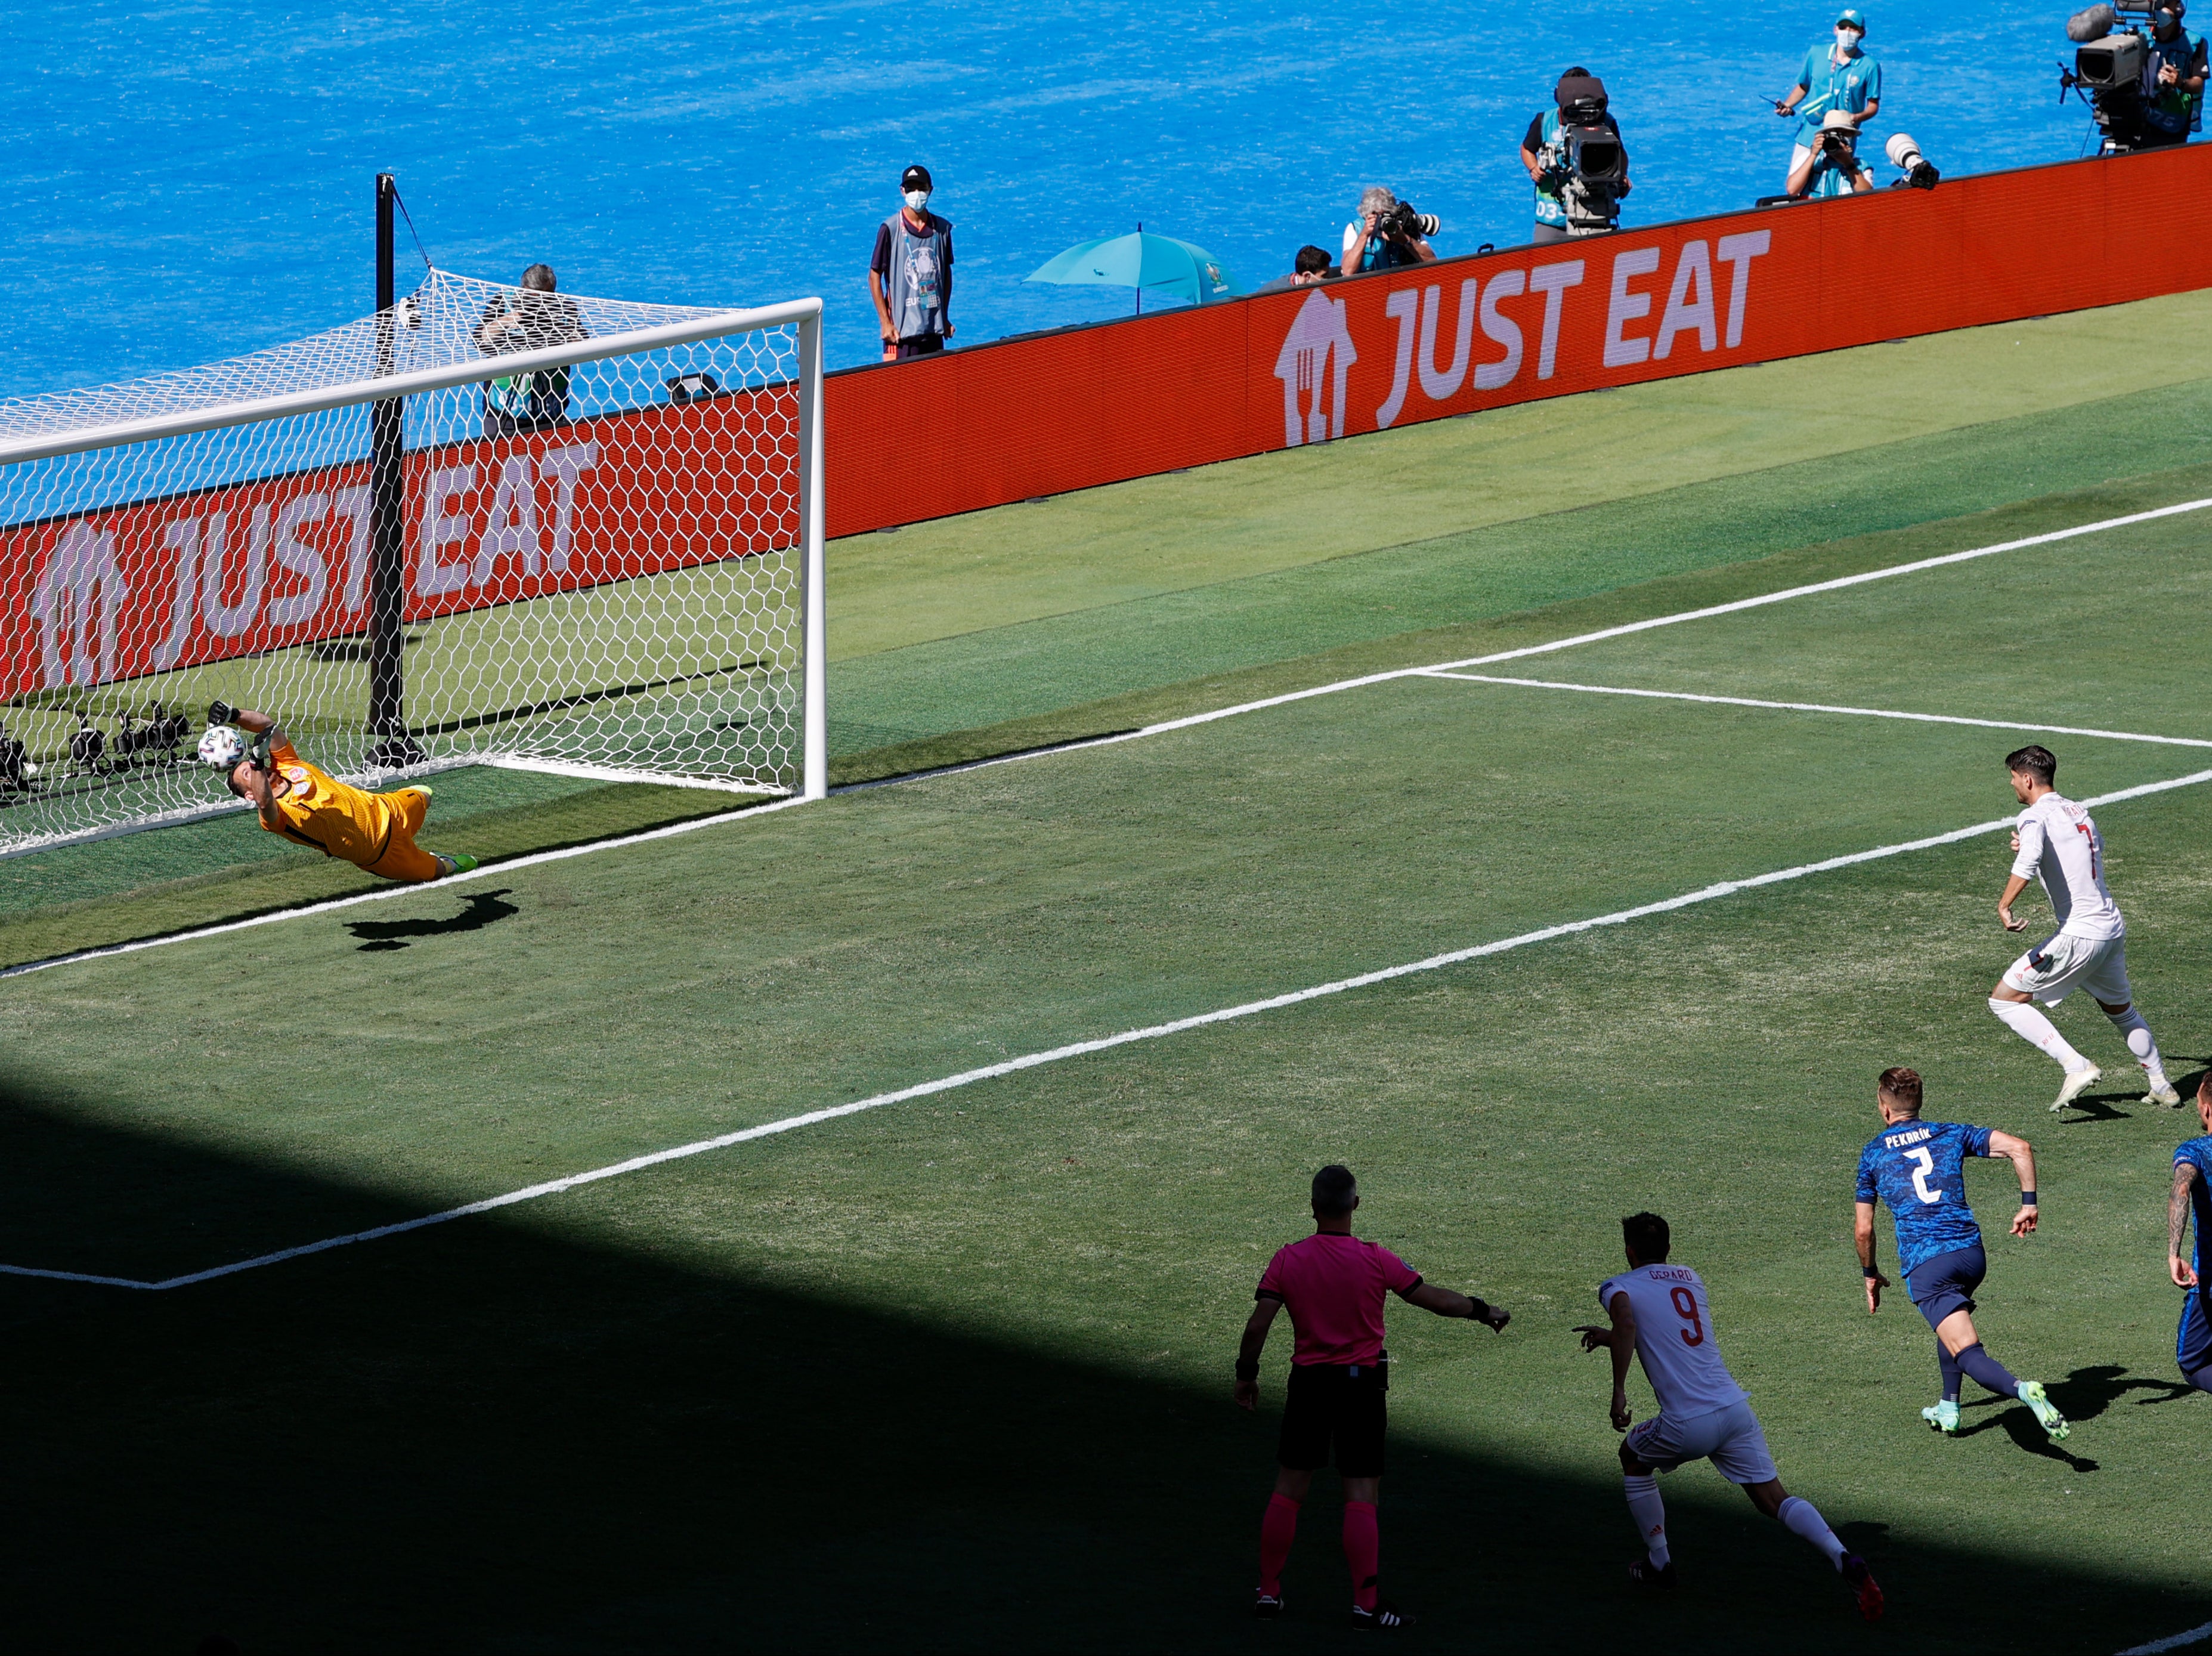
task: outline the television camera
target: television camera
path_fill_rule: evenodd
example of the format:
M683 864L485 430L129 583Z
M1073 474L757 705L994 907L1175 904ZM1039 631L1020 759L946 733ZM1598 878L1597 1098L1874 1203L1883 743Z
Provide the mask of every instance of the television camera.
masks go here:
M2160 143L2144 122L2143 75L2150 51L2151 25L2157 13L2170 9L2162 0L2115 1L2088 7L2071 15L2066 25L2067 35L2078 46L2073 68L2059 64L2062 106L2069 92L2078 93L2091 107L2100 134L2100 155L2124 154Z
M1569 75L1559 81L1554 94L1559 113L1557 136L1546 149L1545 169L1562 201L1570 236L1583 236L1607 232L1616 227L1621 198L1630 192L1625 149L1616 131L1607 120L1608 100L1601 81L1597 76Z

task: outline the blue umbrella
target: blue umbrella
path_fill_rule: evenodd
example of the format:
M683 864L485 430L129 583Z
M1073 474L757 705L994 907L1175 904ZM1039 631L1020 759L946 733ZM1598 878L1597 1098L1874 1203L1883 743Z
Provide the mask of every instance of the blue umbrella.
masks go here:
M1141 223L1135 233L1083 242L1055 256L1025 279L1065 285L1127 285L1136 289L1139 313L1144 290L1163 291L1196 304L1233 295L1235 283L1220 262L1206 250L1188 242L1142 231Z

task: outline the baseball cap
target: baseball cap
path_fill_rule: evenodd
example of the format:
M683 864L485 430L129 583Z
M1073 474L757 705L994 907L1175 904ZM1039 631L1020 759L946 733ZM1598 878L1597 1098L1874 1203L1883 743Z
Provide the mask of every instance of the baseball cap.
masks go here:
M930 174L926 167L917 164L908 167L902 175L900 186L902 191L918 189L925 191L933 190L933 186Z
M1838 26L1848 25L1856 29L1863 34L1867 32L1867 25L1863 13L1856 8L1844 8L1835 20Z

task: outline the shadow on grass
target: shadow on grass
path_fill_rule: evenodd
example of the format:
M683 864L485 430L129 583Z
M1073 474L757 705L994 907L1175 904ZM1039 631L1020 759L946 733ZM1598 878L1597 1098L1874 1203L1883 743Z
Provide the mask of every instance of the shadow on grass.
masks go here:
M1349 1647L1334 1480L1317 1483L1286 1580L1291 1617L1258 1627L1244 1613L1273 1449L1273 1419L1244 1417L1229 1403L1227 1355L1241 1307L1224 1307L1218 1384L1191 1385L902 1306L897 1269L872 1263L836 1298L779 1283L763 1263L715 1273L670 1256L553 1233L605 1209L593 1194L161 1294L4 1278L14 1507L8 1644L20 1647L182 1650L220 1630L248 1653L276 1650L1212 1649L1276 1653ZM1868 1550L1890 1594L1891 1621L1869 1631L1817 1556L1717 1483L1672 1482L1670 1520L1685 1586L1662 1604L1629 1598L1620 1568L1634 1543L1613 1476L1574 1476L1407 1434L1395 1440L1383 1512L1386 1589L1425 1613L1425 1649L1668 1650L2107 1649L2203 1620L2204 1604L2077 1568L2039 1566L2035 1593L1986 1595L1960 1619L1956 1583L1993 1577L2004 1560L1923 1540L1889 1551L1882 1524L1830 1502L1848 1541ZM91 1124L21 1093L0 1094L0 1259L154 1277L395 1216L404 1208L367 1190ZM2082 1370L2064 1383L2086 1408L2139 1386L2115 1370ZM1279 1357L1267 1367L1268 1402L1280 1399Z
M346 927L361 941L359 953L406 949L416 940L472 932L520 912L518 905L501 900L511 894L512 887L470 895L460 913L443 919L420 918L393 922L351 922Z

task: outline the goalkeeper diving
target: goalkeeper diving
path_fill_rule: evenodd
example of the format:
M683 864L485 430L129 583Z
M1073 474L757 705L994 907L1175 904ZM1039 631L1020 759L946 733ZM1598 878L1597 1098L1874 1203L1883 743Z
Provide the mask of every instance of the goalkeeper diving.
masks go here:
M416 783L386 793L371 793L338 780L301 758L281 727L268 714L216 701L210 708L210 727L198 746L202 760L224 771L231 791L256 806L263 830L353 863L372 876L401 881L428 881L474 870L479 862L473 855L427 853L414 843L431 801L431 788Z

